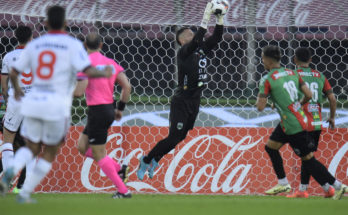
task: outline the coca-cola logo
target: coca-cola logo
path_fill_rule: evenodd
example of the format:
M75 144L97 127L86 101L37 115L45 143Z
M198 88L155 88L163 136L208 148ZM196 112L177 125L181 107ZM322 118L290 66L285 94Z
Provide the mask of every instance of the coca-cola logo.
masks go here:
M321 13L314 16L312 11L320 11L322 1L308 0L298 0L294 1L278 0L267 1L265 0L259 0L255 6L251 4L245 3L248 1L234 0L230 0L230 8L226 25L232 26L239 22L258 25L262 24L271 25L288 25L292 17L294 17L294 24L298 25L313 24L318 23L317 17L320 17ZM108 6L112 1L107 0L95 1L69 0L71 1L60 1L60 4L66 8L68 19L93 21L91 20L103 20L121 22L125 20L124 16L120 16L119 14L112 10ZM50 1L26 0L19 8L10 8L6 7L2 10L33 16L45 16L45 12L49 6L56 3L56 1ZM127 22L137 22L142 21L148 23L158 23L158 17L148 17L145 19L139 20L137 15L133 17L127 18ZM201 18L200 13L192 14L191 15L189 20L183 20L184 23L189 24L199 23ZM167 10L167 20L171 20L176 17L176 13L169 13L173 10L171 6L164 4L163 10ZM126 6L120 3L116 10L124 11L135 6L131 2ZM328 20L332 19L332 23L342 23L342 21L332 14L326 13L325 16L328 17ZM141 10L152 10L152 8L145 5L144 8L140 8L139 13L142 13ZM22 20L23 22L30 21L25 17L23 15ZM250 16L246 16L246 11ZM113 2L112 2L113 5L118 3ZM328 2L325 4L329 4L332 2ZM186 8L182 8L183 12ZM188 3L184 5L191 5Z
M333 158L330 164L328 169L330 173L334 176L336 175L336 172L339 165L342 160L347 152L348 152L348 142L346 142L337 152ZM348 167L346 170L346 176L348 176Z
M209 181L211 185L210 188L211 192L221 191L226 193L229 192L239 192L247 186L250 180L247 176L253 164L243 163L238 162L245 152L260 143L261 139L254 140L252 136L245 136L236 142L222 135L201 135L194 138L184 145L180 150L175 153L174 157L170 162L166 170L162 170L163 164L158 168L155 174L161 171L165 171L164 184L165 188L170 192L176 192L189 184L191 192L197 192L203 189ZM188 160L183 160L185 156L189 153L193 160L203 159L206 154L211 148L213 144L224 144L228 149L218 166L206 161L203 166L196 166ZM89 190L97 191L111 188L113 186L103 187L95 187L90 181L89 177L93 160L88 158L84 161L81 173L81 179L83 186ZM126 155L124 149L119 147L112 150L108 155L118 161L124 158L123 162L127 163L133 158L137 159L145 152L140 148L136 148ZM157 191L158 190L146 182L136 181L128 182L128 186L133 188L138 191L147 190ZM108 141L116 139L116 145L121 145L123 138L122 134L116 133L108 136ZM185 175L186 181L179 186L175 186L173 182L179 179ZM136 169L133 169L130 175L135 174ZM101 170L99 175L106 177ZM179 167L178 164L184 162L184 165ZM176 175L178 168L181 168ZM222 175L225 175L222 182Z

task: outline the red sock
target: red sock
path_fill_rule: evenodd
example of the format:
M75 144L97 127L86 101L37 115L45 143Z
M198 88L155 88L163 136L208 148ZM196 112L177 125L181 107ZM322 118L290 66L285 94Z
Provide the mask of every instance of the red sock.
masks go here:
M115 163L116 163L114 160L107 156L104 157L104 158L98 161L98 164L107 177L112 180L112 181L117 188L119 193L125 193L129 190L127 188L118 174L116 170L114 162Z

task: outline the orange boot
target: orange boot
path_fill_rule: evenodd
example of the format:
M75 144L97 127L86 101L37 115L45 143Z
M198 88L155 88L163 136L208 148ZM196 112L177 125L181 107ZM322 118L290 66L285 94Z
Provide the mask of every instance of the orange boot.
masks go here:
M298 190L293 193L285 196L288 198L308 198L309 196L308 192L306 191L302 191Z

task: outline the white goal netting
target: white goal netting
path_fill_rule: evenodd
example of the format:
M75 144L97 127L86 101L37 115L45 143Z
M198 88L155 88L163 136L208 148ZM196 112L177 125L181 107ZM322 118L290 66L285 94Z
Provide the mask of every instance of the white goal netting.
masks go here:
M17 45L14 32L18 25L26 25L32 27L35 38L45 33L44 20L46 8L54 4L60 4L66 8L68 21L67 31L72 35L82 39L90 32L98 32L103 37L104 45L102 50L105 55L116 60L124 68L133 88L131 99L120 122L115 122L109 137L108 151L114 158L130 165L132 169L128 185L137 191L158 192L207 193L262 193L263 189L276 183L275 176L271 170L268 157L264 152L263 145L272 130L279 121L278 114L269 108L263 113L258 113L254 107L258 90L258 83L262 75L266 74L261 61L261 49L269 43L281 47L283 56L281 62L285 67L294 68L293 58L295 49L301 46L310 47L313 53L312 67L324 73L332 86L337 98L337 113L336 124L340 128L332 132L325 129L321 150L317 155L339 179L347 181L346 130L348 123L347 99L348 83L348 6L345 0L230 0L231 7L226 17L223 40L209 58L208 72L211 76L207 87L203 92L202 105L196 124L197 128L189 133L187 140L180 144L176 150L166 157L154 180L141 182L136 180L137 159L143 151L148 152L157 141L166 136L167 132L170 98L173 94L176 84L176 74L175 55L178 47L175 42L175 31L182 25L197 27L200 23L207 0L149 0L145 1L77 0L46 1L32 0L0 0L0 19L1 29L0 60ZM83 99L74 99L72 114L73 125L68 140L54 165L55 169L37 191L80 192L110 190L110 183L91 160L84 158L78 154L74 146L81 128L86 122L86 105ZM288 175L295 187L298 183L299 161L287 147L282 150ZM329 112L328 104L324 102L323 119L327 118ZM320 191L314 182L313 193L319 195ZM209 30L211 33L215 22L212 17Z

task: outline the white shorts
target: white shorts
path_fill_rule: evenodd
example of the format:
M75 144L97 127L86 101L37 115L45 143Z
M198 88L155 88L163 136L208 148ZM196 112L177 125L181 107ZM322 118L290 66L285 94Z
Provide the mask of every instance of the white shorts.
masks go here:
M46 145L57 145L63 141L66 135L70 125L70 121L68 117L58 121L47 121L30 117L24 117L20 133L25 138L29 140L34 143L38 143L41 142Z
M19 127L21 124L23 119L23 115L20 113L21 103L15 100L14 98L10 97L9 98L3 122L6 129L12 132L17 132Z

